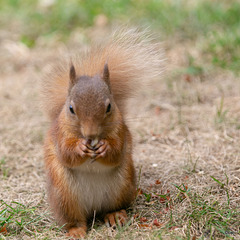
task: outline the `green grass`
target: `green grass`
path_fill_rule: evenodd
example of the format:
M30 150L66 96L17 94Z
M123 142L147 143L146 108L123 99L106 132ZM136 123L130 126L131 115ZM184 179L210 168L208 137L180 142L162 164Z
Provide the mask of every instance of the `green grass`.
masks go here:
M225 69L228 69L234 72L239 73L240 60L239 56L240 52L240 29L238 25L238 29L234 29L230 28L230 30L226 30L225 32L214 32L209 40L209 43L207 47L206 45L205 51L211 53L211 59L213 64Z
M53 226L46 228L46 225L49 221L46 213L40 215L37 211L39 207L37 206L32 207L16 202L7 203L0 199L0 235L7 236L19 236L22 232L26 235L34 237L38 233L42 233L46 231L49 231L54 228L55 231L60 231L60 228ZM6 229L6 232L3 232L3 229Z
M174 185L177 191L171 191L165 194L160 194L153 192L144 192L138 197L143 200L148 204L151 202L151 207L154 211L157 217L160 211L161 217L165 214L166 218L158 221L163 223L158 230L153 229L153 234L159 237L168 235L172 236L172 239L192 239L193 236L198 237L195 239L232 239L239 234L240 218L239 219L240 213L239 208L231 206L231 203L228 190L228 178L226 175L226 183L223 183L211 175L212 180L217 183L217 186L207 188L203 191L201 193L195 190L193 190L184 184L178 185ZM153 220L151 216L145 217L140 216L135 220L141 223L144 219L144 224L147 226L153 226ZM225 201L218 201L214 196L216 191L222 192L221 194ZM178 228L183 229L183 233L179 234L173 230Z
M5 167L6 162L5 159L6 158L1 158L0 161L0 174L4 177L2 178L7 178L9 175L9 168Z
M79 0L81 1L74 0L66 1L60 0L48 7L41 7L38 1L27 0L25 1L9 0L9 1L0 0L0 24L4 27L20 33L20 40L29 47L34 47L39 36L48 39L55 37L63 41L67 41L72 31L78 28L86 28L93 25L96 16L103 14L106 16L110 24L116 22L150 25L157 31L162 33L162 39L170 39L176 42L202 40L202 46L199 50L204 58L208 59L208 63L230 70L238 74L240 61L239 59L240 51L240 23L239 18L240 6L240 2L236 0L229 1L225 0L217 2L204 0L198 1L183 0L179 1L171 0L162 1L152 0L146 1L142 0L138 1L122 0L117 1L105 0L101 1L93 0L89 1Z
M228 110L225 110L224 107L224 98L221 98L221 100L219 106L217 106L215 120L215 122L218 126L223 123L226 122L226 118L227 116Z
M189 206L187 210L182 214L180 218L176 218L176 224L181 223L183 219L185 223L188 222L188 229L190 232L190 226L194 226L199 228L199 232L202 232L202 237L204 236L211 239L223 237L230 237L238 233L235 229L236 229L239 223L239 210L235 209L231 209L229 206L229 198L227 190L226 192L228 200L223 204L221 204L213 198L212 194L203 193L205 194L199 194L188 189L183 185L181 186L176 186L179 191L178 197L181 203L185 199L189 202ZM219 181L212 177L214 181ZM185 235L188 235L187 231ZM222 188L222 186L219 187Z

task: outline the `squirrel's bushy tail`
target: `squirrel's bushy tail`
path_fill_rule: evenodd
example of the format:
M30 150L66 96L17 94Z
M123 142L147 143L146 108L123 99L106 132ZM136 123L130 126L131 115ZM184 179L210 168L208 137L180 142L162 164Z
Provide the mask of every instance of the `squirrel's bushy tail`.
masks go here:
M132 97L143 83L150 79L160 76L162 69L162 63L163 59L161 50L158 43L152 43L153 39L147 30L141 31L136 28L132 28L128 29L124 28L115 31L108 41L100 45L93 45L93 47L80 56L74 56L71 60L75 67L78 76L85 75L92 76L103 73L104 65L107 61L109 69L111 89L116 103L123 113L126 104L126 100ZM64 61L53 69L50 74L48 74L44 77L42 90L43 96L43 106L50 119L53 120L58 116L66 100L68 92L70 59Z

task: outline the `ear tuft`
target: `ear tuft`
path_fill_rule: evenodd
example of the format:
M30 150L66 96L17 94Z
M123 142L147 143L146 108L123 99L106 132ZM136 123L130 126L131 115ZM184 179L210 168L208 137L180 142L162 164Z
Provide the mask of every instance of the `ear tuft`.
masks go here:
M70 71L69 75L71 83L71 85L74 85L76 80L76 73L74 65L71 63Z
M108 63L105 63L103 73L103 80L105 81L109 88L109 89L111 93L110 82L110 75L108 65Z
M109 72L108 63L105 63L104 67L103 76L104 81L105 80L109 80Z

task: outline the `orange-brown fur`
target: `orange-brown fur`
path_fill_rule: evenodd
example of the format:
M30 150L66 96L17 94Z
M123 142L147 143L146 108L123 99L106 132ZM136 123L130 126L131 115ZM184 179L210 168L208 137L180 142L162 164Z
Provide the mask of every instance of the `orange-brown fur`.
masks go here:
M49 75L45 76L43 87L43 106L51 121L51 127L47 134L44 147L45 153L44 159L48 182L48 188L49 202L58 221L69 230L69 235L76 237L83 237L86 232L87 220L92 217L95 211L99 214L106 214L111 219L119 214L108 215L109 213L118 211L129 206L134 199L136 187L135 178L135 172L132 159L132 140L131 135L124 121L126 100L134 95L142 80L158 75L161 71L160 64L162 60L155 45L151 44L146 35L136 30L125 30L120 33L117 38L100 47L95 46L81 58L72 59L73 64L70 71L69 64L63 63ZM87 141L97 140L97 148L91 148ZM111 102L111 111L106 110ZM74 113L69 110L70 105L74 109ZM120 212L123 218L126 213ZM110 75L105 70L109 70Z

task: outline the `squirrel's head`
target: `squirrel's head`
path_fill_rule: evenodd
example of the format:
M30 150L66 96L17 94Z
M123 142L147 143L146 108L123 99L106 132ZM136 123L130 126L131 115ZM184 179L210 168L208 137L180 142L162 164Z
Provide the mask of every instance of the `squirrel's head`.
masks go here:
M70 77L68 97L66 103L67 117L71 119L71 124L78 129L80 136L88 140L96 145L98 141L105 137L105 134L109 132L114 129L113 122L117 120L117 116L119 113L117 106L114 102L113 97L111 91L110 81L109 77L110 77L108 66L108 64L105 64L102 75L96 75L92 77L84 75L85 76L77 76L73 64L70 69L69 79Z

